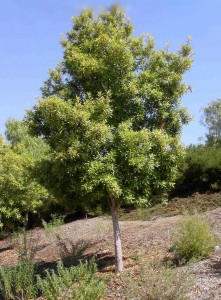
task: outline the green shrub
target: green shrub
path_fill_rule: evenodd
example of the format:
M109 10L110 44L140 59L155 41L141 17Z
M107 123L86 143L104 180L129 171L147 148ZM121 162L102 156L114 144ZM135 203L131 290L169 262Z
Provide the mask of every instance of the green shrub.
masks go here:
M144 267L143 267L140 274L139 279L136 280L130 277L126 277L124 280L126 288L125 287L124 294L127 299L152 300L185 300L189 299L188 294L190 288L193 284L193 277L187 269L181 268L175 269L165 265L161 265L155 266L149 263Z
M180 224L174 235L174 241L175 251L177 258L183 261L198 260L208 257L213 251L216 244L216 240L211 227L207 219L197 214L192 215L186 215Z
M178 196L185 196L190 195L196 192L204 193L208 191L216 192L221 190L221 151L220 147L212 147L201 145L190 145L186 150L186 155L185 162L181 170L180 169L180 174L177 180L174 188L171 193L171 197Z
M0 288L1 294L5 300L12 300L16 299L21 300L27 300L32 299L36 296L37 292L37 288L35 282L35 265L32 263L21 263L13 268L6 268L0 267Z
M57 265L57 272L53 271L46 271L46 276L43 280L39 275L37 279L38 286L42 292L43 297L47 300L56 300L63 299L70 300L74 299L83 300L93 300L98 299L103 295L105 290L105 286L103 282L95 277L96 265L94 261L83 263L76 267L64 268L63 264L60 260Z

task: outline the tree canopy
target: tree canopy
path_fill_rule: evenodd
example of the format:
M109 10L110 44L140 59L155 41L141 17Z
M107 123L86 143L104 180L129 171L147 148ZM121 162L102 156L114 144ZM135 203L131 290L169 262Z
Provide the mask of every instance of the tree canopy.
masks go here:
M9 120L6 124L6 134L7 140L5 140L0 135L0 217L0 226L6 226L11 223L12 224L16 221L23 223L27 221L25 218L27 213L32 212L36 212L42 205L44 201L48 196L48 193L34 178L31 171L36 161L44 156L47 150L47 145L44 144L42 140L32 137L28 133L27 126L20 121L16 120Z
M206 139L206 144L210 146L214 146L215 145L220 146L221 144L221 99L217 99L209 103L207 107L203 108L203 111L204 115L203 115L201 120L203 125L207 128Z
M39 178L45 186L66 204L73 207L79 204L89 206L109 203L112 213L114 229L117 270L122 269L122 261L119 254L121 250L117 212L121 204L150 205L152 194L167 191L174 181L178 163L183 154L182 146L179 141L182 125L188 123L189 116L185 109L180 106L181 98L190 88L183 80L183 74L190 69L192 61L192 49L189 42L181 46L177 53L170 52L168 48L164 50L157 50L153 39L150 35L135 37L133 33L133 27L123 12L116 7L112 7L109 11L104 11L96 17L91 10L85 11L78 16L73 18L73 24L72 28L61 42L64 52L63 58L55 70L50 70L50 76L42 88L42 97L28 114L26 119L33 134L43 137L50 147L50 155L39 165L41 177Z

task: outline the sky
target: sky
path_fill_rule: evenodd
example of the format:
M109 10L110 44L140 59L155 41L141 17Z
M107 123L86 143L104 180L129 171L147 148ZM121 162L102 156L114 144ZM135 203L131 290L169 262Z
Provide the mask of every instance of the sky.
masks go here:
M11 118L23 119L26 110L32 108L36 101L36 97L41 95L40 88L48 77L48 68L53 69L62 57L62 48L59 42L63 33L71 29L71 17L80 13L83 8L90 7L98 11L111 5L114 1L92 0L13 0L0 0L1 7L0 16L0 134L4 134L6 121ZM188 108L189 113L193 116L193 120L188 125L184 127L181 140L186 145L199 143L199 138L205 136L205 129L200 123L200 117L202 113L202 108L207 106L209 102L221 97L221 0L147 0L125 1L116 2L122 5L135 28L135 34L148 33L154 37L157 48L164 48L166 43L170 43L172 51L176 51L181 43L185 43L187 36L191 36L194 53L194 63L191 70L185 75L185 79L192 87L192 93L189 93L182 98L182 105Z

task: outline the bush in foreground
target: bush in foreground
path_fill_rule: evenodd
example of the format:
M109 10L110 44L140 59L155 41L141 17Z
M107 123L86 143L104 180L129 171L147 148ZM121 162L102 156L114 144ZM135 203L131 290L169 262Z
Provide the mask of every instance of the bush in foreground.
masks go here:
M192 215L188 215L184 217L174 235L174 241L175 251L176 255L179 260L187 262L191 260L200 260L209 256L213 251L216 244L216 240L211 227L207 219L197 214Z
M104 294L105 288L104 282L99 279L95 277L96 265L94 261L83 263L76 267L64 268L63 264L60 260L57 265L57 272L53 271L46 271L46 276L43 280L39 275L37 279L37 284L46 300L56 300L63 299L70 300L74 299L83 300L95 300L100 298Z
M5 300L15 300L13 299L24 300L33 299L37 293L37 288L35 282L35 265L32 263L20 263L14 268L6 268L0 267L0 291Z
M45 300L59 300L63 299L68 300L76 299L81 300L97 300L105 293L105 285L103 281L95 277L96 267L95 262L93 261L82 263L81 261L80 265L67 268L64 267L61 261L58 262L56 271L54 270L50 271L46 270L46 275L44 279L35 273L35 264L30 262L28 263L19 263L15 268L6 268L0 267L0 293L4 300L25 300L34 299L38 295L42 295Z

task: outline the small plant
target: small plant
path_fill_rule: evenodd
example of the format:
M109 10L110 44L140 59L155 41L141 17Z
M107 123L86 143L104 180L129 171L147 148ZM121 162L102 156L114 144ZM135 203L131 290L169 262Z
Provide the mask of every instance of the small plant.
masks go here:
M27 300L32 299L36 296L37 292L37 288L35 282L35 265L32 263L19 263L16 267L12 268L6 268L0 267L0 288L1 294L5 300L12 300L16 299L21 300Z
M95 277L96 267L94 260L88 262L82 263L78 266L73 266L70 268L64 268L63 264L60 260L57 265L57 273L53 270L50 272L46 270L46 277L43 279L40 277L37 278L38 286L42 292L43 297L47 300L56 300L63 299L70 300L74 299L83 300L94 300L98 299L104 294L105 290L105 286L103 281Z
M207 219L203 217L198 214L188 215L184 217L174 235L174 243L175 253L178 259L183 260L187 262L191 260L200 260L209 256L213 251L216 244L216 240L211 227Z
M58 234L56 234L56 243L57 245L60 258L65 259L78 260L83 257L82 256L84 252L87 248L89 243L84 240L81 240L81 239L76 242L75 243L70 240L65 240Z
M51 221L47 223L46 221L42 220L42 224L46 232L46 233L49 237L53 237L56 233L59 227L64 224L64 218L60 216L58 216L54 214L53 213Z
M162 265L155 266L149 263L144 267L142 268L140 274L139 279L136 280L130 277L126 277L124 280L126 288L124 292L127 299L152 300L188 300L188 295L189 289L193 284L193 279L190 273L184 268L180 268L177 270L166 265Z
M14 247L17 253L18 257L18 261L21 263L28 263L33 262L37 252L37 249L39 237L33 237L30 233L25 230L20 231L22 232L17 233L12 236L12 244Z

